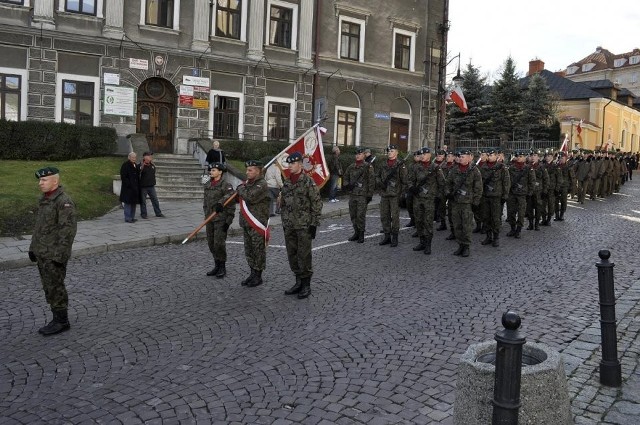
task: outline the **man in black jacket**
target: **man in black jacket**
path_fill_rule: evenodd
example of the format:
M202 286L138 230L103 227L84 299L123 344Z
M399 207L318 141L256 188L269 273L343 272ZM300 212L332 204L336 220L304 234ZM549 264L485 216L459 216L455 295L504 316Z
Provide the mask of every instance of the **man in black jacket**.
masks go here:
M139 169L136 162L137 156L135 152L128 153L128 159L122 165L120 170L121 184L121 190L119 199L124 205L124 217L126 222L131 223L135 222L136 205L140 203L140 192Z
M148 195L154 210L156 217L164 217L161 211L155 188L156 182L156 174L155 165L153 162L153 152L144 152L143 156L143 160L140 166L140 182L141 202L140 211L142 219L148 219L147 213L146 200Z

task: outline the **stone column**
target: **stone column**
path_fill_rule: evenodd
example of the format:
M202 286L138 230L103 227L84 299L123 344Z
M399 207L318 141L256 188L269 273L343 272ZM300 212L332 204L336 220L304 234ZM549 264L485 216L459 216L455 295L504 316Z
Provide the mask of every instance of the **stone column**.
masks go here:
M124 8L123 6L124 0L106 0L105 26L103 28L103 35L106 37L116 39L120 39L124 36L123 19Z
M247 56L249 59L258 60L262 59L264 55L263 49L264 39L265 11L265 0L252 0L250 3L251 5L249 17L250 18L249 27L249 35Z
M306 67L312 67L312 62L311 58L312 54L313 16L314 12L313 4L313 0L301 0L300 7L300 22L298 30L299 35L298 46L298 57L297 61L299 66Z
M210 4L209 0L194 0L193 4L194 10L193 35L191 49L197 52L203 52L209 48L209 32Z
M34 0L34 8L32 22L32 27L47 29L55 29L54 10L54 0Z

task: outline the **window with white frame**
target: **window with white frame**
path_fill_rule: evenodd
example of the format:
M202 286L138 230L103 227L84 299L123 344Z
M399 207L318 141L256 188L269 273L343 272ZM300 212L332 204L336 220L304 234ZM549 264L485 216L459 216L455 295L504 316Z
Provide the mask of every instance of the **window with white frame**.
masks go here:
M271 97L267 96L265 99L265 109L264 134L267 140L277 140L288 141L293 139L295 118L294 115L294 99Z
M614 67L619 67L624 65L626 61L626 59L624 58L619 58L614 60Z
M58 12L65 12L78 15L94 16L98 18L103 18L103 6L104 0L60 0L58 4Z
M213 137L218 138L225 138L236 139L240 138L244 131L243 126L243 119L244 101L242 93L221 91L211 91L211 97L213 100L213 105L210 116L210 127Z
M573 74L580 68L576 66L571 66L567 68L567 73L568 75Z
M394 68L403 69L410 71L415 71L415 45L416 33L396 28L393 29L393 50L392 63Z
M0 3L5 3L17 5L21 5L28 6L28 0L26 5L25 3L25 0L0 0Z
M141 0L141 6L140 25L146 25L179 30L179 22L180 0Z
M56 77L57 81L56 88L56 97L55 118L57 122L65 122L73 124L95 126L99 125L100 78L80 75L58 73Z
M298 9L297 4L276 0L269 0L268 4L267 25L268 32L267 43L270 45L296 50L297 48Z
M582 65L582 70L583 72L587 72L594 68L595 67L595 63L587 63Z
M355 61L364 62L365 25L365 20L343 16L339 16L339 21L340 35L338 41L338 55L340 58L353 60Z
M22 76L17 74L1 73L0 71L0 119L4 119L10 121L20 121L21 106L21 102L24 102L21 87L22 89L23 80Z
M216 36L245 41L246 15L246 1L240 0L217 0L212 4L214 5L213 16L213 34Z
M634 65L640 63L640 56L636 55L637 56L631 56L629 59L629 61L630 65Z
M336 145L343 146L354 146L356 143L358 112L357 111L338 109L336 115L336 119L337 123L336 128Z

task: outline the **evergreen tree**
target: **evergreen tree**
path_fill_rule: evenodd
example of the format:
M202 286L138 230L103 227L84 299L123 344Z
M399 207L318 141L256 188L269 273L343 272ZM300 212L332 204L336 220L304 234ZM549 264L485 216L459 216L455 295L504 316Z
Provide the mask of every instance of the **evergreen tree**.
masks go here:
M545 80L538 72L525 79L523 84L527 84L525 92L523 91L521 107L522 112L520 116L521 120L519 128L522 132L518 135L522 138L537 140L549 140L551 136L552 128L555 119L556 103Z
M521 88L513 59L509 56L506 60L499 79L494 84L492 89L490 98L491 110L491 125L486 127L490 137L508 137L510 140L516 133L520 133L522 96Z
M446 132L455 135L459 138L466 139L477 139L483 136L477 124L483 120L483 116L486 112L488 99L487 94L486 77L482 77L478 68L469 63L461 75L464 79L462 85L462 89L468 108L468 112L464 113L454 104L449 104L447 108Z

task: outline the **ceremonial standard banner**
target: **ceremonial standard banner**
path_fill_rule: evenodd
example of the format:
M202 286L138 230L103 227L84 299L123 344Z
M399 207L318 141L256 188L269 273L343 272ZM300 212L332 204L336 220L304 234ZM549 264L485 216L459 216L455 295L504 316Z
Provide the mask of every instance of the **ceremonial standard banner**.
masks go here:
M286 159L292 152L300 152L303 156L303 171L311 177L312 177L318 188L322 188L329 178L329 173L327 163L324 154L322 142L322 134L326 133L326 129L316 124L308 130L294 142L277 155L274 159L276 164L287 178L290 173Z

